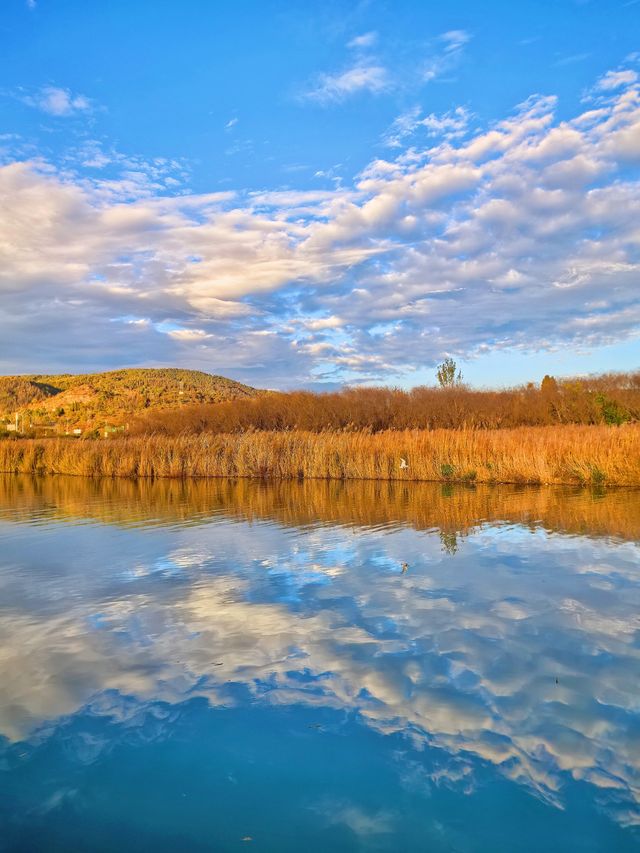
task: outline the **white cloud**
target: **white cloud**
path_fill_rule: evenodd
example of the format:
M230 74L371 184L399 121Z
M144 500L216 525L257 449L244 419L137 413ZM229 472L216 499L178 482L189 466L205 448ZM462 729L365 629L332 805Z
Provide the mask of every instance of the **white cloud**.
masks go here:
M309 329L315 331L338 328L345 324L342 319L334 315L328 317L311 319L305 321L305 326Z
M363 49L371 47L377 43L378 35L375 31L371 31L355 37L348 42L347 47L355 49Z
M466 45L471 40L471 36L466 30L452 30L444 33L439 36L439 40L443 42L445 51L450 52L458 51Z
M398 117L384 136L384 143L390 147L401 147L406 140L422 128L427 137L441 137L448 140L459 138L466 133L472 114L464 107L458 107L442 114L431 113L422 117L420 107L414 107Z
M461 60L464 54L464 49L471 40L471 35L463 30L451 30L440 35L432 46L432 51L423 64L422 77L424 82L431 82L454 70Z
M51 115L59 117L67 117L77 113L91 110L91 101L82 94L73 94L70 90L52 86L45 86L33 95L28 95L23 98L24 102Z
M460 62L464 53L464 49L471 39L471 35L463 30L452 30L443 33L430 42L426 58L410 67L406 67L402 73L390 74L388 68L368 51L377 43L378 35L374 32L369 32L351 39L346 46L358 51L357 61L340 71L319 74L299 98L327 105L341 102L354 95L364 92L377 95L394 90L399 90L432 81L452 71Z
M194 341L201 341L212 336L202 329L190 329L182 328L180 329L171 330L168 332L169 336L177 340L189 342Z
M444 351L471 358L479 350L603 345L638 334L639 320L640 185L628 166L640 160L640 92L632 79L571 120L557 121L555 98L533 96L505 119L471 135L466 127L469 117L463 108L426 116L417 108L395 122L395 158L373 160L350 187L321 190L169 196L170 180L181 176L181 163L126 161L92 143L77 156L82 163L109 156L122 170L119 178L89 180L39 163L14 162L0 169L0 285L2 289L0 354L6 370L38 369L55 354L68 369L71 348L81 347L104 365L150 358L253 372L244 376L259 384L288 385L334 369L333 379L380 381L437 361ZM144 330L122 324L120 344L114 336L114 318L134 316L151 320ZM169 318L185 335L159 334L156 326ZM306 318L304 345L293 345L301 329L294 318ZM29 352L8 345L15 339L30 340ZM370 335L370 328L392 328L391 335Z
M572 54L559 58L554 64L559 67L575 64L583 61L589 58L590 54L585 52L582 53Z
M420 120L419 124L427 130L428 135L433 136L441 135L448 139L452 139L463 135L467 128L470 118L470 113L465 107L458 107L448 112L440 115L432 113Z
M321 74L309 90L304 94L303 98L324 105L341 102L352 96L365 92L372 94L379 94L389 89L390 83L387 70L379 64L365 64L354 65L342 71L331 74Z
M617 89L621 87L636 83L638 79L638 74L634 71L629 69L618 71L609 71L601 77L596 86L596 88L602 91L609 91Z

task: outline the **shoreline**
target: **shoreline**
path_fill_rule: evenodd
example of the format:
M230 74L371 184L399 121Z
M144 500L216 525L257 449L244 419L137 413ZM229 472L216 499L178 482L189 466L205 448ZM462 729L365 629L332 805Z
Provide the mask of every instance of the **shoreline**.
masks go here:
M274 480L356 480L500 485L640 486L640 424L617 427L598 425L590 426L522 427L500 430L426 430L369 432L255 432L183 435L172 437L159 435L85 440L60 438L12 439L0 441L0 472L7 474L69 475L96 478L165 479L252 478Z

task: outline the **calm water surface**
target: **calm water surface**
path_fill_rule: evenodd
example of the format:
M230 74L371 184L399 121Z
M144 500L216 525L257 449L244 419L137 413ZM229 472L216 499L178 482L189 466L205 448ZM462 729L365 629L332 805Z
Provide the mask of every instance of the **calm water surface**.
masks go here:
M0 481L0 849L14 851L629 851L640 849L640 498L638 492L583 493L565 489L459 488L401 484L119 483L9 477Z

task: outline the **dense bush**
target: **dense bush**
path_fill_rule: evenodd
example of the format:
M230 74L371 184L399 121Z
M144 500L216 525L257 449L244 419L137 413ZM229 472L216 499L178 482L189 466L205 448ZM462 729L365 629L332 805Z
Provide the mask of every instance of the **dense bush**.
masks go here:
M171 434L212 432L229 433L257 430L355 431L376 432L388 430L454 428L491 429L564 424L616 424L640 420L640 373L628 374L610 374L582 379L558 380L546 376L540 386L529 385L505 390L473 390L463 385L442 388L418 387L408 391L389 388L353 388L336 392L319 394L302 391L287 393L272 392L255 397L213 404L189 405L148 412L132 424L131 432L138 434L155 433Z

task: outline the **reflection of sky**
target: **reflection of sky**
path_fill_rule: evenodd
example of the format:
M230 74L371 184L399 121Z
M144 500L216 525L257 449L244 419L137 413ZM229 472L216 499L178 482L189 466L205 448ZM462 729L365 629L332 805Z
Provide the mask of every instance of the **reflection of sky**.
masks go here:
M373 735L403 751L401 776L413 785L478 792L488 766L501 779L555 810L565 808L576 785L583 785L597 806L622 826L640 822L640 724L637 683L640 666L640 548L634 544L561 536L510 525L483 526L462 541L456 554L448 553L439 535L400 527L385 531L334 527L293 529L270 523L230 522L220 518L197 527L118 528L97 524L0 525L0 731L11 742L41 743L80 713L110 717L135 730L143 708L170 708L202 696L214 707L240 714L249 707L271 714L295 707L313 714L348 714ZM359 811L343 797L313 805L356 833L382 838L393 822L389 808ZM421 757L435 750L440 758L426 770ZM354 730L349 741L357 751L361 742ZM83 749L91 760L91 742L85 739Z

